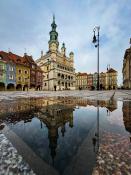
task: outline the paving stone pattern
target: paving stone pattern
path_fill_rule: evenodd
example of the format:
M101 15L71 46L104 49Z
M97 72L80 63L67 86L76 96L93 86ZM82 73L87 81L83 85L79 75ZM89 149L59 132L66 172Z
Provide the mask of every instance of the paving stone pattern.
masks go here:
M28 91L30 92L24 91L5 91L0 92L0 101L5 100L12 100L20 98L38 97L59 97L57 96L64 97L81 97L90 99L101 100L109 100L112 96L114 94L114 99L120 99L118 100L129 99L130 101L131 97L131 90L120 90L100 91L94 91L84 90L78 91L80 90L76 90L72 91L55 91L57 92L51 91ZM113 93L115 92L115 94Z
M131 146L130 142L129 137L122 136L119 134L115 134L110 132L104 131L103 133L99 151L97 158L97 161L95 169L94 167L93 175L131 175Z
M31 170L29 166L18 153L16 149L13 146L9 140L5 137L3 133L0 132L0 175L35 175L32 170Z

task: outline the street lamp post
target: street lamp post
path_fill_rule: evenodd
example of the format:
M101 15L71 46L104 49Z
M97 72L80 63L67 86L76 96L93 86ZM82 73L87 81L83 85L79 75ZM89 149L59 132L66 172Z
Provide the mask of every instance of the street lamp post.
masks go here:
M99 90L99 36L100 26L96 26L93 30L94 34L92 43L93 42L95 45L96 48L97 46L97 90ZM95 33L97 30L97 39Z

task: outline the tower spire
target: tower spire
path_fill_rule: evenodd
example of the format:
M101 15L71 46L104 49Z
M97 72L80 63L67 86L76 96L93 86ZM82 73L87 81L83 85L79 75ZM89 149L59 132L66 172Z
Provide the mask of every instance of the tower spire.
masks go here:
M53 14L53 23L55 23L55 14Z
M50 47L51 49L50 45L51 46L53 42L56 46L56 48L57 50L59 45L58 38L58 34L56 30L57 26L55 22L55 16L53 13L53 21L51 25L52 30L51 30L49 34L50 34L50 39L48 43L49 43L49 49Z

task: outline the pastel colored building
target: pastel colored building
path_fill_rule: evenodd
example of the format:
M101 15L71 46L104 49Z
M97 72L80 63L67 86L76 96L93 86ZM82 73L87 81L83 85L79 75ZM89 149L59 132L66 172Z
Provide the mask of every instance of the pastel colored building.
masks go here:
M109 90L113 89L117 89L117 71L112 68L107 68L106 77L106 89Z
M37 90L42 90L43 83L43 79L44 77L43 72L39 66L37 66L36 69L36 86Z
M97 75L99 75L95 72L93 75L93 89L95 89L96 91L97 87L97 77L98 79Z
M102 90L106 89L106 73L102 72L101 72L99 76L99 80L100 90Z
M87 73L80 73L80 72L76 74L76 89L83 90L84 90L88 89L87 82L88 77Z
M90 91L93 87L93 74L89 73L91 74L88 74L87 85L89 90L90 88Z
M7 90L10 90L8 89L12 90L16 88L16 66L12 61L8 60L6 67L6 72L7 70L6 76Z
M30 69L29 64L25 58L17 55L13 53L9 52L9 56L10 60L11 60L15 63L16 67L16 90L28 90L30 86Z
M0 56L2 61L3 60L5 63L5 80L4 82L5 86L5 90L15 90L16 84L16 66L12 60L10 59L9 55L10 54L2 51L0 51Z
M26 54L22 57L23 56L19 56L11 52L8 53L3 51L0 51L0 90L28 90L34 88L34 90L42 90L43 80L43 72L40 68L35 62L32 57L33 56L29 56Z
M27 61L29 63L30 69L30 89L38 90L42 90L43 80L43 72L40 68L39 66L38 68L38 66L33 59L32 56L28 56L25 52L24 57Z
M0 90L5 90L6 82L6 62L2 60L4 59L2 57L0 54Z

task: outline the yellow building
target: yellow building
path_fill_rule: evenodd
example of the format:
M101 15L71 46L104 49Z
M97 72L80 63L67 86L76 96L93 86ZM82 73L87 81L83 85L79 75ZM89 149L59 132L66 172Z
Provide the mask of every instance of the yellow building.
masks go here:
M10 52L9 55L11 60L13 60L13 61L16 65L16 89L19 90L28 90L28 89L30 86L30 69L29 64L26 59L26 58L19 56Z
M129 48L125 51L125 53L123 63L123 67L122 71L123 75L123 84L124 88L129 89L131 89L131 47Z
M103 88L103 90L106 89L106 73L102 72L101 72L99 76L99 78L100 84L99 82L100 86L101 91Z
M18 64L20 65L16 65L16 89L20 89L19 88L23 90L28 89L30 86L30 68L21 64L22 65Z
M113 89L117 89L117 71L111 68L108 69L107 67L106 78L106 89L109 90Z
M80 72L76 74L76 89L82 90L83 89L88 89L88 84L87 83L88 77L87 73L80 73Z

